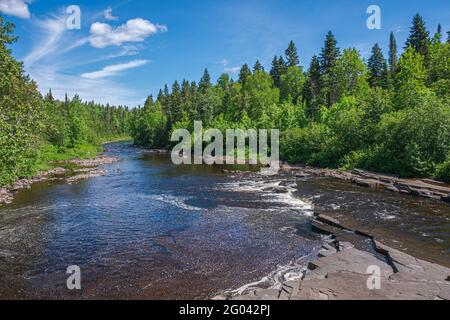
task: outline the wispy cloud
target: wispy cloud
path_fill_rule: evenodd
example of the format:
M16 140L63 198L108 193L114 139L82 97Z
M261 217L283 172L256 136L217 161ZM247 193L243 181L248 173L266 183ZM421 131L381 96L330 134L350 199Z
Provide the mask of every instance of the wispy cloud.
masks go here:
M36 27L43 32L42 41L39 41L39 44L35 46L31 52L24 58L24 62L27 67L31 66L38 61L42 59L55 52L60 44L60 42L66 30L64 19L61 17L55 17L50 19L42 20L34 20Z
M405 28L399 25L394 25L392 29L393 32L396 33L400 33L406 31L403 29Z
M113 15L113 9L110 7L108 7L108 8L104 10L104 17L106 20L110 20L115 21L119 19L118 17L114 16Z
M168 27L158 24L154 24L147 20L138 18L127 21L124 25L114 28L108 24L97 22L93 24L90 29L90 34L89 41L92 46L96 48L104 48L110 46L120 46L126 43L133 42L143 42L148 37L159 32L166 32Z
M29 19L31 16L28 6L31 2L31 0L0 0L0 12L5 14L8 15L15 16L24 19Z
M240 71L241 67L238 66L234 67L230 67L230 61L228 59L224 59L219 62L219 64L220 64L224 67L223 71L230 74L235 74Z
M83 74L82 77L88 79L98 79L110 77L114 76L120 73L129 69L136 68L144 65L148 63L150 61L146 60L135 60L130 62L122 64L117 64L105 67L102 69L98 71Z

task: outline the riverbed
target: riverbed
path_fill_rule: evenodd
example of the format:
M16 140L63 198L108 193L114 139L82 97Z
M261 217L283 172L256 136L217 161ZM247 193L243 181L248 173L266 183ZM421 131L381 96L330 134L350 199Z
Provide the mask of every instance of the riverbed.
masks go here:
M106 155L121 158L119 162L103 166L107 175L71 184L56 182L36 183L31 189L20 191L11 204L0 207L0 298L81 299L202 299L209 298L224 290L237 288L272 274L274 284L279 273L294 273L301 270L307 262L315 256L323 241L321 237L311 231L311 221L314 207L340 217L344 221L364 226L400 249L450 267L450 205L441 202L367 189L328 178L297 178L292 175L265 175L256 167L188 166L174 166L167 155L148 153L127 143L106 145ZM68 290L66 283L68 266L80 266L82 290ZM277 192L277 186L287 187L289 192ZM246 173L223 173L224 167L229 171L239 170Z

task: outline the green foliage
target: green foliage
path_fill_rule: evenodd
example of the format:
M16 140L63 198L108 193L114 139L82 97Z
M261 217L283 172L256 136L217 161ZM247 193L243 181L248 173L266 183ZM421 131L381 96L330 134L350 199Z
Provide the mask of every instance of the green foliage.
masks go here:
M306 78L301 68L302 67L291 66L293 67L289 67L287 73L281 76L280 82L280 86L281 100L284 101L291 101L295 103L301 100L304 85Z
M418 14L416 14L413 19L413 23L410 30L410 34L407 40L405 45L405 49L411 47L427 61L429 52L429 44L430 38L429 40L430 35L427 29L424 21L422 17Z
M356 49L346 49L341 53L333 33L329 32L320 56L313 56L307 73L298 64L298 53L292 41L285 52L287 61L281 56L274 56L270 73L265 72L260 62L256 62L252 72L247 64L242 67L237 83L227 75L220 76L216 84L212 84L206 70L199 87L184 83L180 96L177 85L170 93L167 86L159 94L158 103L133 112L132 131L136 143L150 147L167 147L171 131L177 128L192 130L194 120L203 120L204 130L208 127L217 128L223 132L229 129L238 128L245 129L281 129L281 154L283 159L291 162L327 167L360 168L406 176L433 176L449 182L450 107L449 44L440 42L436 36L429 44L423 24L416 16L407 50L397 60L397 45L394 36L391 32L388 65L379 46L375 45L367 65ZM180 107L170 102L179 101Z
M389 52L389 66L390 72L392 76L396 76L395 75L397 71L398 64L397 49L397 45L395 37L393 32L390 33Z
M22 64L13 58L7 46L13 43L16 39L13 34L13 25L4 21L0 15L0 186L8 185L17 179L31 176L38 171L48 167L50 161L63 160L71 158L95 156L99 151L99 143L108 138L128 135L128 109L122 107L116 108L102 106L92 103L82 103L77 96L71 101L66 98L66 102L56 101L50 91L43 100L37 89L36 84L25 75Z
M397 103L400 108L406 108L414 103L418 94L427 89L426 88L427 72L424 64L424 60L423 56L415 52L411 46L407 50L399 60L399 71L396 77L396 87Z
M11 55L10 51L6 46L17 41L13 34L14 26L10 23L5 22L0 15L0 185L5 185L22 176L29 175L33 173L34 164L37 158L36 147L38 143L38 136L42 127L39 109L41 104L41 98L36 88L36 84L29 79L25 74L21 63L17 62Z
M298 66L300 62L299 60L297 48L294 42L292 41L291 41L288 46L288 47L285 52L287 60L287 63L288 67L293 67Z
M450 152L449 155L447 157L446 161L438 165L437 168L435 177L440 180L443 181L450 183Z

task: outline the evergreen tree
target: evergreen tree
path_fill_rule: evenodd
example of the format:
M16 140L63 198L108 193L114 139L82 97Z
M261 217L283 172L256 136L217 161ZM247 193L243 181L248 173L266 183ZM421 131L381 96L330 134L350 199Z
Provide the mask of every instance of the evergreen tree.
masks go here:
M288 70L288 66L285 61L283 57L281 56L280 55L278 62L279 71L280 77L287 73Z
M280 69L278 56L275 56L272 62L272 66L271 68L270 75L271 75L275 86L278 87L279 87L280 83L280 78L281 76L280 71L281 73Z
M170 120L172 124L176 122L180 119L181 119L182 113L182 107L181 105L182 103L181 88L178 82L179 81L175 81L172 87L172 92L170 98L170 116L171 114Z
M252 75L251 71L248 65L246 64L244 64L240 70L239 77L239 84L240 82L243 86L244 85L248 77Z
M310 118L314 118L318 110L319 106L318 99L320 94L321 88L321 71L319 58L315 54L312 58L308 72L307 79L304 87L303 94L305 100L307 104L307 113Z
M418 14L416 14L413 19L412 28L411 26L409 38L407 39L405 49L411 46L416 52L421 54L427 62L429 51L429 33L426 28L425 22L424 22L422 17Z
M264 67L262 65L259 60L257 60L253 68L253 72L257 72L264 71Z
M389 52L389 67L392 77L396 74L398 67L397 45L393 31L390 35Z
M450 45L450 31L448 31L447 34L447 43L449 43Z
M337 42L333 33L330 30L326 36L325 43L320 55L320 60L321 70L322 74L327 75L330 73L340 55L340 51L337 46Z
M299 65L299 59L298 55L297 48L293 41L290 41L289 45L285 52L287 59L287 63L288 67L291 67Z
M151 95L149 95L146 100L144 104L144 108L149 108L153 105L154 101L153 100L153 96Z
M45 98L45 100L50 102L54 102L54 97L53 97L51 88L50 88L48 93L47 94Z
M201 93L205 93L211 86L211 78L209 74L208 69L205 69L202 77L199 84L199 89Z
M372 53L368 61L369 78L369 82L370 86L375 87L385 87L387 84L384 82L388 79L383 79L386 75L385 73L387 69L387 64L380 47L377 42L372 49Z

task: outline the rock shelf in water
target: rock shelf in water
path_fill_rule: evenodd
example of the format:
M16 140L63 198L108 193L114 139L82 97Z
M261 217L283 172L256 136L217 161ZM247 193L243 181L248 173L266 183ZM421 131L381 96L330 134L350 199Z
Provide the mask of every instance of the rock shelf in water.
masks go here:
M326 240L316 260L309 263L301 280L292 281L286 280L279 289L270 288L249 290L242 295L233 297L217 296L215 300L231 299L236 300L450 300L450 269L442 266L419 259L382 244L366 233L353 230L341 225L339 221L324 215L317 215L312 224L313 230L326 235L332 236L332 240ZM338 232L351 232L368 237L373 243L375 253L357 249L351 242L339 241ZM369 280L368 268L375 265L380 271L380 289L369 289L367 284Z

